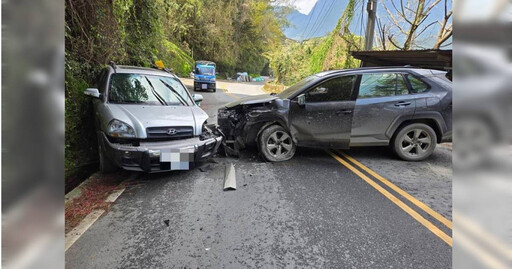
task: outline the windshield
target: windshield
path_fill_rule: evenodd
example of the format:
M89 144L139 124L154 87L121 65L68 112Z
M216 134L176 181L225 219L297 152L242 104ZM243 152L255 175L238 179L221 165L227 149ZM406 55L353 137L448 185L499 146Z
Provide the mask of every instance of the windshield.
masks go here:
M307 77L304 79L291 86L282 92L277 95L282 99L289 99L289 97L293 95L296 91L301 90L303 87L311 82L316 79L316 76L314 75Z
M198 66L196 72L198 74L203 75L207 75L209 76L214 75L215 69L213 66Z
M111 78L111 86L109 92L109 103L130 104L164 105L175 106L189 106L194 104L189 96L187 91L177 79L170 77L133 74L113 74Z

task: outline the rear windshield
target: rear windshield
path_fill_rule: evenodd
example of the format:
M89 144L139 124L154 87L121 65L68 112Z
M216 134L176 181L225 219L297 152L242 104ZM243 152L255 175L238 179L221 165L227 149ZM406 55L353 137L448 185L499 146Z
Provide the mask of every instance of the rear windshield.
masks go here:
M163 105L176 106L189 106L194 104L189 95L185 87L176 79L171 77L134 74L113 74L111 77L111 84L108 97L110 103L129 104Z

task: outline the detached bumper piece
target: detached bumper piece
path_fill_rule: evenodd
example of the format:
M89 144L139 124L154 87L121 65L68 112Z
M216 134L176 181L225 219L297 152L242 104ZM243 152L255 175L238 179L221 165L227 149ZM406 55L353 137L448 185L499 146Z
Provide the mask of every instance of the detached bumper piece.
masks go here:
M228 165L227 164L225 171L224 190L236 190L236 179L235 168L233 164L232 163Z
M188 170L193 168L197 162L212 156L216 153L222 143L223 137L211 134L185 139L168 141L148 142L141 142L137 147L130 144L111 143L105 134L103 134L103 142L107 157L114 161L118 166L126 170L134 171L153 172L159 172L177 170Z

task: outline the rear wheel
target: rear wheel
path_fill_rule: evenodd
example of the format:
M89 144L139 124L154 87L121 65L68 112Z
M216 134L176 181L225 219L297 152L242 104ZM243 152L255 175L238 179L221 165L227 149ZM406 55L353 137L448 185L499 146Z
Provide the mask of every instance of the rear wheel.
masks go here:
M403 127L395 136L392 144L393 150L397 156L406 161L420 161L429 157L433 152L437 143L437 138L434 130L428 125L420 123L415 123Z
M268 161L274 162L285 161L290 159L294 156L296 149L296 145L295 145L291 136L284 128L278 125L271 125L264 129L258 139L259 150L264 159Z

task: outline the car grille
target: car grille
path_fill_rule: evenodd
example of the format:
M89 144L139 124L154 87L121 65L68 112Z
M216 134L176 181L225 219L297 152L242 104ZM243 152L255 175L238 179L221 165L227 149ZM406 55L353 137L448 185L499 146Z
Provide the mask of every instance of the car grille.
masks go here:
M146 129L148 139L156 138L179 139L189 138L193 137L193 127L187 126L181 126L177 127L150 127Z

